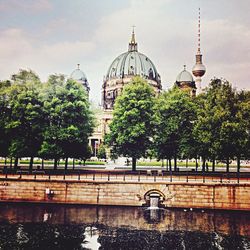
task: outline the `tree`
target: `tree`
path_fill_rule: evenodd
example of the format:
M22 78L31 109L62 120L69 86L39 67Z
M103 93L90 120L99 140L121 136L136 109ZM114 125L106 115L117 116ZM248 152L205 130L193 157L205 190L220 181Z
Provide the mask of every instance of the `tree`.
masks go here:
M98 150L97 157L100 159L106 159L106 149L104 145L102 144L101 144Z
M79 159L83 160L84 162L84 166L86 162L86 160L90 158L92 154L92 150L90 145L86 145L84 152L81 153L81 157Z
M32 170L33 162L33 158L36 156L41 144L42 139L41 132L42 122L43 124L42 102L39 95L41 87L41 83L38 76L33 71L21 70L17 74L13 75L9 87L5 89L5 94L7 101L7 106L5 106L5 114L9 114L5 118L5 130L9 140L8 152L11 157L15 157L15 167L17 167L17 160L21 157L30 157L30 170Z
M239 158L242 153L246 139L246 126L242 118L240 100L240 98L229 82L225 80L217 79L213 79L205 93L200 97L200 105L198 112L197 121L195 122L194 133L195 138L199 141L199 153L203 158L203 167L206 159L211 158L213 161L213 170L214 168L214 163L216 158L226 161L227 172L229 172L230 159L233 159L235 156Z
M44 111L46 114L46 126L44 127L43 134L44 140L41 146L40 155L46 158L54 158L54 169L57 169L57 163L60 158L65 158L65 169L67 169L68 158L71 157L81 158L85 157L87 151L88 137L92 134L94 123L93 116L90 110L88 99L85 91L82 85L71 79L66 81L64 75L54 75L50 76L47 84L44 89L43 95L44 103Z
M250 91L242 91L238 92L236 97L237 101L236 105L237 111L235 118L237 120L238 124L237 135L235 135L234 141L236 145L235 146L235 155L237 158L237 172L241 171L240 170L240 162L241 158L249 159L250 157Z
M10 139L8 132L7 134L6 126L9 119L10 113L10 111L8 103L8 94L7 96L8 91L7 91L10 86L10 81L4 81L0 82L0 112L1 117L0 122L0 156L5 157L5 158L9 155L9 151Z
M136 160L147 155L147 150L152 146L153 128L153 119L155 99L152 87L144 80L139 77L135 77L128 85L124 87L122 94L116 100L113 113L113 119L110 125L110 132L107 136L106 141L111 147L112 152L125 157L132 157L132 170L136 171Z
M155 115L156 119L155 135L154 136L155 148L158 159L168 159L169 161L170 171L171 169L171 159L174 158L174 164L175 172L177 169L177 157L184 158L189 158L194 156L195 154L193 149L195 144L192 135L193 123L195 119L196 111L196 107L194 102L192 98L189 94L183 91L178 88L174 87L174 88L161 94L157 101L157 106Z

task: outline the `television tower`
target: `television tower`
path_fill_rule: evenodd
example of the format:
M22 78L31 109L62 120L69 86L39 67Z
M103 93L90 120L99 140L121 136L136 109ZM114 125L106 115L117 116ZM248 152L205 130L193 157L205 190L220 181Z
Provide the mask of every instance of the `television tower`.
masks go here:
M197 90L197 94L201 93L202 92L201 83L202 79L200 78L205 74L206 70L206 69L202 62L202 56L200 48L201 27L200 18L200 9L199 7L198 25L198 47L197 52L195 58L196 56L196 63L193 68L192 71L192 72L195 77L195 81Z

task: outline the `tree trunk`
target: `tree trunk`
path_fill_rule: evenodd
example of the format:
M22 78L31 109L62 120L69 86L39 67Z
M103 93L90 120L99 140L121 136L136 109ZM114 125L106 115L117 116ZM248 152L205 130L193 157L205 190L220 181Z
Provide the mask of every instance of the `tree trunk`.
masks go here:
M136 158L134 157L132 157L132 171L136 171Z
M205 157L202 157L202 172L205 172L205 167L206 161Z
M10 161L10 168L12 168L12 164L13 158L11 156Z
M75 168L75 159L73 157L73 171Z
M229 173L229 157L227 157L226 162L226 172Z
M15 157L14 165L14 169L17 170L18 164L18 157Z
M31 172L33 168L34 157L30 157L29 171Z
M172 169L171 158L169 158L169 171L172 172Z
M195 161L196 167L195 171L197 172L198 168L198 160L196 156Z
M188 159L186 159L186 168L188 168Z
M82 160L84 161L84 165L83 163L84 167L86 163L86 159Z
M57 166L58 160L56 159L54 159L54 170L57 170Z
M212 161L212 172L215 172L215 158L213 158Z
M68 157L66 157L65 162L65 170L67 170L68 164Z
M240 171L240 157L237 157L237 172L239 175Z
M174 160L174 171L177 171L177 157L175 155Z
M7 157L5 157L5 161L4 165L6 166L7 162Z
M168 171L168 159L166 159L166 171Z
M44 159L42 159L42 168L44 171Z

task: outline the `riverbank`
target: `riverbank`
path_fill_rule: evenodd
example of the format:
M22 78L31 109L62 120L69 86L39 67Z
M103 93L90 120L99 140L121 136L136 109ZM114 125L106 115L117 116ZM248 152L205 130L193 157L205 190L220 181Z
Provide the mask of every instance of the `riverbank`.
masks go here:
M180 176L168 176L128 175L124 175L96 173L95 175L52 175L50 176L42 174L39 175L33 174L20 176L15 174L11 175L0 175L0 201L5 202L19 202L81 204L102 205L131 206L149 206L151 197L158 196L158 205L163 207L170 208L176 207L183 208L225 209L226 210L250 210L250 184L248 178L227 178L196 176Z
M0 203L0 249L7 249L100 249L146 249L243 249L249 249L250 245L250 212L208 210L195 210L173 209L149 210L144 208L130 207L94 206L75 205L35 204L22 204Z

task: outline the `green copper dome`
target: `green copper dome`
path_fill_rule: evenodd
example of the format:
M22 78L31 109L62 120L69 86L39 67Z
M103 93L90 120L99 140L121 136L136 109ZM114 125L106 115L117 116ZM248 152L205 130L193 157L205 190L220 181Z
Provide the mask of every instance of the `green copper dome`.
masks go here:
M192 74L186 70L186 66L184 66L184 70L179 73L176 79L176 82L193 82L194 80Z
M71 79L75 80L83 85L85 89L87 92L88 94L89 90L90 90L88 81L86 76L82 70L80 70L79 66L80 66L78 63L78 68L73 71L70 76Z
M129 47L128 52L123 53L117 57L115 59L110 66L106 75L106 80L110 80L116 78L121 78L119 79L125 78L129 76L137 75L143 77L143 78L153 80L157 82L160 88L161 88L161 79L159 73L158 73L156 68L152 61L145 55L137 51L137 44L135 40L134 32L133 31L131 42L129 43Z

